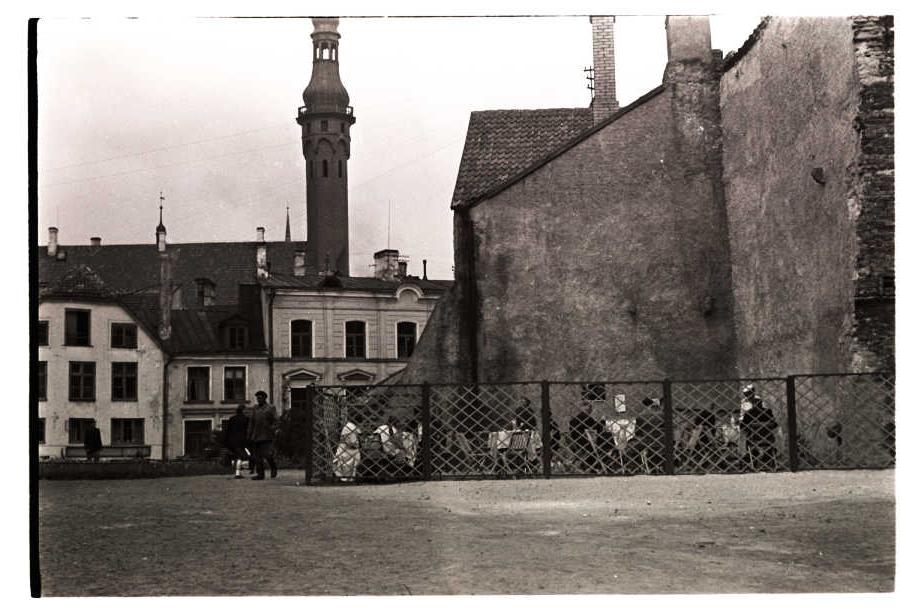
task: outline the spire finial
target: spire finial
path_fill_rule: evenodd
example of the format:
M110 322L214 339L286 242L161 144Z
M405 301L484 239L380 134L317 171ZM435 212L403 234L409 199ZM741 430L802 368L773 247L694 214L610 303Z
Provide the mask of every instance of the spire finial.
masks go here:
M160 203L159 208L159 224L156 229L157 233L164 232L166 231L165 227L163 224L163 202L165 201L165 197L163 195L162 191L160 191L159 200Z

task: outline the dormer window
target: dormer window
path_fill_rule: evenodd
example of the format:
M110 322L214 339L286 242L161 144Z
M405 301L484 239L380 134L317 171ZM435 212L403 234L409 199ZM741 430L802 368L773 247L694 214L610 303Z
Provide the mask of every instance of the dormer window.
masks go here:
M194 281L196 281L197 295L197 305L201 307L211 306L215 304L215 284L211 281L205 278L199 278Z
M234 325L226 328L226 338L227 348L236 350L245 349L247 346L247 327Z

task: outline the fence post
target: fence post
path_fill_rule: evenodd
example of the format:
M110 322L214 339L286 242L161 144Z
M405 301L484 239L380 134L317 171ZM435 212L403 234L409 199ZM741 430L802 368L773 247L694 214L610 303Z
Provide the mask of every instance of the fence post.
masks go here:
M314 429L316 413L316 407L319 393L317 389L311 387L312 399L308 403L308 412L304 424L305 424L303 433L306 447L305 462L305 484L309 486L312 482L314 461L313 459L314 451Z
M675 473L674 444L674 421L671 382L668 378L663 381L663 404L664 438L665 473L671 475Z
M432 446L430 396L430 386L427 382L422 385L421 406L422 428L421 451L422 475L424 480L430 480L432 475L431 454Z
M541 427L542 449L541 453L542 461L543 475L546 479L551 477L552 451L551 426L550 391L550 383L545 380L541 382Z
M788 376L786 379L786 397L788 440L789 468L793 472L797 472L799 468L799 452L797 426L796 397L795 376Z

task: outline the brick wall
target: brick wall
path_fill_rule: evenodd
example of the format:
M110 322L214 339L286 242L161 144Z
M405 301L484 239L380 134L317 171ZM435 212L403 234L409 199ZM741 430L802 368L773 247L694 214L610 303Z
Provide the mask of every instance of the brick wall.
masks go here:
M598 123L617 111L619 107L616 97L614 39L615 16L591 16L593 51L594 98L591 105L594 117L594 122Z

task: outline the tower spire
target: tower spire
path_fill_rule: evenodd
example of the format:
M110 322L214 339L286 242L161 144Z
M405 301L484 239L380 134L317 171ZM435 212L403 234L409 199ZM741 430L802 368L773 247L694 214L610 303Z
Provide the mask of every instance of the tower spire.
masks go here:
M290 217L289 215L290 207L286 205L286 215L285 238L285 242L291 242L290 221Z
M166 234L166 229L163 223L163 203L165 199L161 190L160 192L159 199L159 223L156 229L155 236L156 234L156 243L159 252L165 252Z

